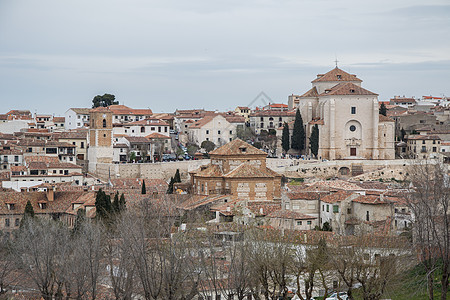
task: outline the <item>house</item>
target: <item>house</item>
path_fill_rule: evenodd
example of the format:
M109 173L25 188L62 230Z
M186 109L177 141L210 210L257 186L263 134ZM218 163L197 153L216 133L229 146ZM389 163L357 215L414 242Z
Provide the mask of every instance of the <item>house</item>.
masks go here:
M153 113L151 109L133 109L124 105L111 105L107 108L113 113L112 120L113 124L122 123L126 123L140 121L151 117Z
M272 109L268 110L260 110L252 112L249 116L250 122L250 127L254 128L256 134L260 134L262 129L267 131L271 130L275 130L283 126L285 122L290 123L288 122L294 121L296 113L295 110L285 110Z
M251 113L251 109L248 107L238 106L237 108L236 106L235 112L236 114L241 116L245 118L245 122L248 123L250 122L249 115Z
M189 141L191 141L199 145L204 141L212 141L215 145L220 146L233 140L236 135L237 128L245 126L245 121L244 117L239 116L227 117L220 114L213 115L209 115L197 121L188 126L187 131Z
M315 228L318 224L318 218L310 215L304 214L290 210L281 209L271 213L265 217L268 219L267 225L280 229L295 230L311 230Z
M421 134L417 135L412 135L408 136L407 146L409 157L413 158L424 159L437 158L441 145L441 139L436 135L432 135Z
M65 113L65 124L64 128L67 130L71 130L81 128L87 127L89 126L90 116L90 108L69 108Z
M131 136L144 137L153 133L157 133L164 136L168 137L170 136L169 129L170 128L169 124L159 119L151 117L137 121L129 122L125 124L115 124L113 128L113 135L126 135Z
M77 129L79 130L65 131L60 133L57 137L58 141L60 142L74 145L76 148L76 156L77 160L85 160L87 159L88 137L88 131L85 129Z
M145 137L135 137L128 136L120 138L117 144L122 144L127 145L128 149L128 153L134 153L134 156L135 154L137 160L147 160L147 161L151 159L151 143L149 139Z
M165 135L158 133L154 132L146 136L147 139L149 139L152 145L151 150L152 150L151 157L156 161L162 161L162 154L166 153L170 153L171 149L172 149L171 144L171 138Z

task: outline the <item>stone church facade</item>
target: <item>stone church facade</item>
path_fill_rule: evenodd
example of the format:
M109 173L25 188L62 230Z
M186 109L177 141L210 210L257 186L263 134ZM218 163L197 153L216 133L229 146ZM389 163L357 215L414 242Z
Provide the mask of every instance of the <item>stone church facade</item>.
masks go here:
M233 199L244 200L277 200L281 198L281 175L266 167L266 159L267 153L258 149L239 139L236 139L209 153L211 161L211 163L195 171L190 172L192 185L194 194L199 195L229 194Z
M319 128L319 156L328 160L343 159L395 159L394 133L395 125L393 120L379 114L378 95L361 87L362 80L355 75L345 72L337 67L324 74L319 74L312 82L312 88L302 95L289 95L289 108L292 109L297 107L300 111L304 122L307 140L311 133L312 128L316 123Z

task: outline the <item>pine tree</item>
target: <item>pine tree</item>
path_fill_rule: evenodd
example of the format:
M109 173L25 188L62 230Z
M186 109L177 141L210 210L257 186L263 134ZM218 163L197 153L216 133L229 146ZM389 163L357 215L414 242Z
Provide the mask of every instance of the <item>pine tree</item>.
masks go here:
M282 136L282 146L283 150L287 153L289 151L290 147L290 140L289 131L289 127L288 123L285 122L283 127Z
M173 194L174 190L174 179L175 178L171 177L168 187L167 194Z
M310 145L311 153L317 158L319 147L319 129L317 124L316 123L312 129L311 135L309 139Z
M381 103L380 109L379 110L379 114L383 115L384 116L388 115L387 114L387 110L386 107L384 103Z
M35 216L34 210L32 205L30 201L28 200L25 207L24 214L24 218L34 218Z
M305 131L304 129L302 117L299 109L297 109L296 115L294 123L293 132L291 143L291 148L292 148L301 152L305 149Z
M142 187L141 194L146 194L146 190L145 181L144 179L142 182Z
M181 182L181 178L179 169L177 169L175 174L174 177L174 183L176 183Z

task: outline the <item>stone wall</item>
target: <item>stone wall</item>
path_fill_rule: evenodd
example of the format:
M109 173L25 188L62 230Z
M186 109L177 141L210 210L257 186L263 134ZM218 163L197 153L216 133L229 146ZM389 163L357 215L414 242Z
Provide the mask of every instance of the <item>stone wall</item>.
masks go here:
M197 169L202 165L209 164L209 160L205 159L201 160L154 163L138 163L116 164L97 164L97 168L96 175L105 180L108 179L110 173L111 178L136 178L159 179L169 180L175 173L177 169L179 169L182 180L189 180L188 172Z

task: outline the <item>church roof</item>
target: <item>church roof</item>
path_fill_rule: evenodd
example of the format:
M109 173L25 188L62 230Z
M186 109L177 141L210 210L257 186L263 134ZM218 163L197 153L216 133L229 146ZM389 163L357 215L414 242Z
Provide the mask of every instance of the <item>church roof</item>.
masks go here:
M357 82L361 82L363 81L356 77L356 75L350 74L336 67L330 71L325 74L318 74L316 79L312 81L312 83L319 82L346 82L350 81Z
M318 97L319 95L317 90L316 87L311 88L309 91L308 91L299 97L302 97L300 98L313 97Z
M267 153L245 142L240 139L236 139L218 148L213 151L209 152L210 155L262 155L266 156L268 154Z
M281 176L279 174L267 168L263 169L263 168L252 165L251 164L246 162L247 163L243 163L225 175L224 176L224 177L229 178L273 178L277 176Z
M221 168L218 165L210 164L208 167L195 173L195 176L202 177L222 177L223 175Z
M363 88L350 82L346 82L346 83L343 82L338 84L330 89L325 91L324 93L320 94L320 96L335 95L372 95L376 96L379 94L374 93Z

